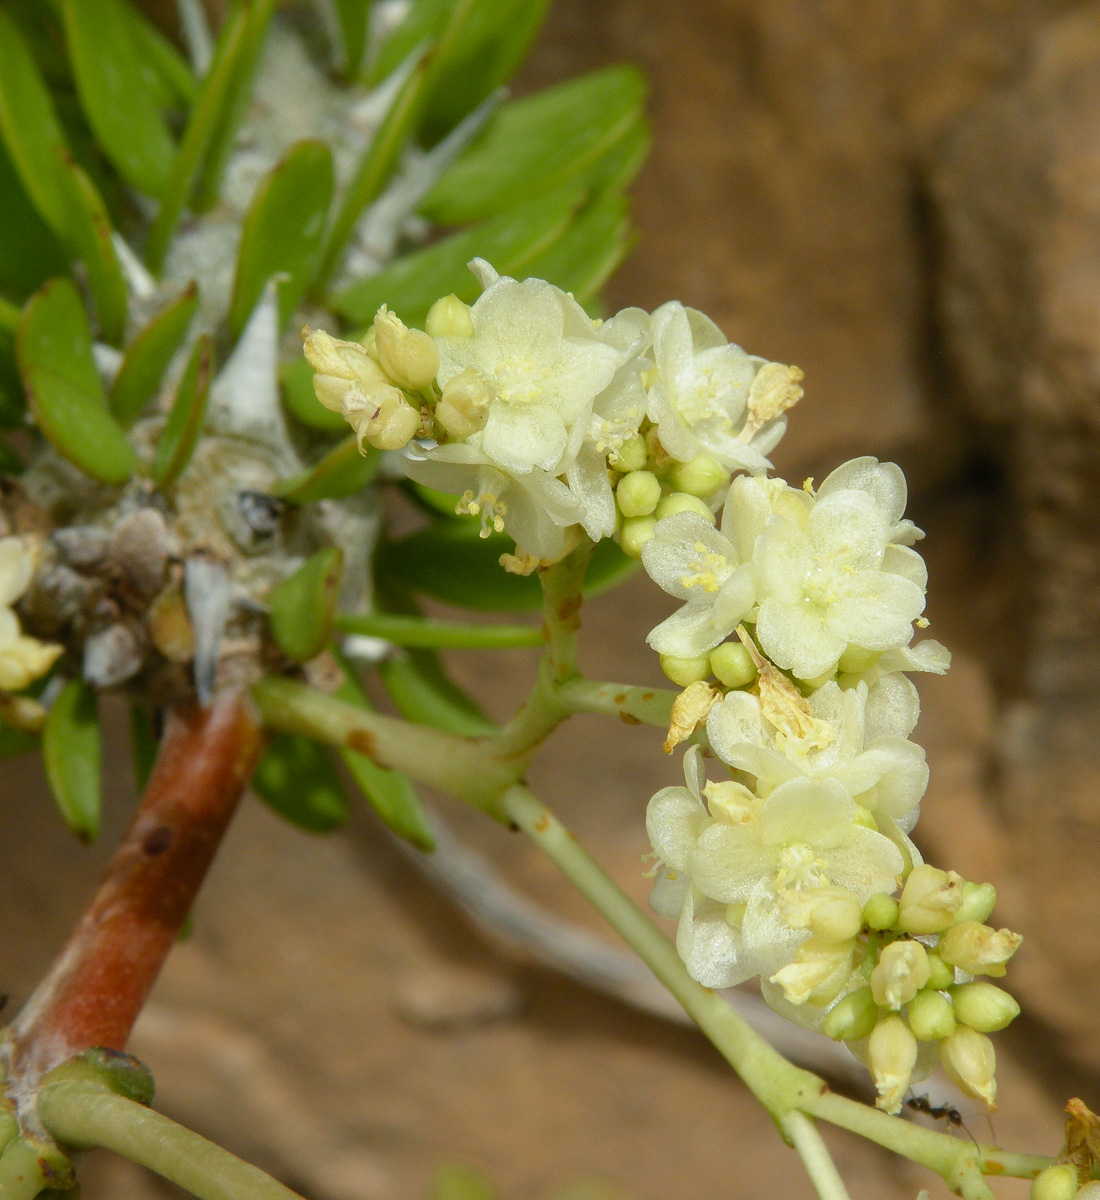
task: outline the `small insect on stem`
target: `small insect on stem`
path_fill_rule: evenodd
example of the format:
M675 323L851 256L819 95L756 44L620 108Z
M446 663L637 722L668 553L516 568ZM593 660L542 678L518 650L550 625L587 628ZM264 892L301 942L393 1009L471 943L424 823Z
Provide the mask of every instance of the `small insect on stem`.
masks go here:
M962 1115L956 1107L947 1104L939 1105L932 1105L927 1094L913 1096L905 1101L905 1106L912 1111L924 1114L933 1120L945 1120L949 1125L962 1129L977 1147L976 1141L965 1124Z

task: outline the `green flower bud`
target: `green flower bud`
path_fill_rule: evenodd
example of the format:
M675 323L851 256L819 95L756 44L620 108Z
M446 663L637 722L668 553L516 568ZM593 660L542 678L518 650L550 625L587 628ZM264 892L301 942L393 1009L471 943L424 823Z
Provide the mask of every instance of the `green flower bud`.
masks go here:
M1078 1180L1077 1169L1069 1163L1049 1167L1040 1172L1032 1182L1029 1194L1030 1200L1074 1200L1078 1195Z
M452 293L436 301L429 309L425 324L426 331L433 337L474 337L474 330L470 307Z
M898 919L899 909L898 901L886 893L876 893L869 898L863 908L863 920L870 929L880 931L894 928Z
M472 368L466 368L458 373L447 382L435 410L435 418L449 435L459 441L484 428L494 393L492 388L478 371Z
M715 677L728 688L742 688L756 679L757 671L749 651L739 642L730 641L722 644L710 652L710 668Z
M641 433L636 433L625 440L618 450L613 452L610 457L610 465L617 470L624 472L642 470L646 465L648 457L648 450L645 437Z
M963 886L963 902L955 917L956 923L966 920L982 922L987 920L995 907L997 895L995 887L989 883L966 882Z
M835 1040L853 1041L869 1036L875 1026L877 1019L877 1009L869 987L863 987L849 993L840 999L826 1015L822 1027L824 1033Z
M623 552L628 556L636 559L641 557L643 546L651 540L654 535L655 518L651 517L641 517L623 520L620 532L620 546Z
M862 674L875 665L881 656L881 652L868 650L853 643L850 643L840 658L838 667L841 674Z
M991 1111L995 1108L996 1090L995 1072L996 1062L995 1051L990 1038L960 1023L953 1034L939 1043L941 1064L950 1079L967 1095L983 1100Z
M960 1021L981 1033L992 1033L1005 1028L1020 1012L1020 1005L1009 993L990 983L980 981L961 985L952 991L956 1015Z
M689 462L674 462L668 473L668 481L673 490L690 494L704 499L713 496L715 492L729 483L730 473L710 454L702 452Z
M661 485L656 476L647 471L634 471L622 476L616 488L616 500L620 511L624 517L633 518L649 516L654 512L661 498Z
M417 391L432 383L440 367L439 353L431 336L421 330L409 329L398 317L383 306L375 317L373 327L375 335L379 362L386 375L398 386L409 391Z
M871 976L871 989L877 1005L896 1010L908 1003L927 982L929 974L926 949L920 942L900 939L884 947Z
M956 1030L956 1019L951 1000L938 991L926 988L918 992L909 1004L908 1019L909 1025L915 1037L921 1041L939 1040L949 1036Z
M695 658L682 658L666 655L660 655L660 661L661 669L670 680L681 687L686 687L693 683L706 679L710 673L709 661L706 655Z
M875 1105L889 1113L898 1113L909 1086L918 1051L916 1039L904 1020L895 1013L879 1021L870 1035L867 1050L868 1064L879 1095Z
M951 926L964 897L962 878L953 872L946 872L925 863L914 868L907 879L900 898L898 927L905 932L921 935L939 932Z
M1021 936L1007 929L997 930L975 921L965 921L953 926L942 935L937 949L944 961L972 975L982 974L998 977L1005 975L1005 963L1015 952L1022 940Z
M658 520L665 517L688 511L696 512L711 524L715 524L715 517L707 505L698 497L682 492L674 492L661 499L656 508L655 515Z
M930 971L927 987L938 990L945 990L955 983L955 973L953 968L944 963L937 953L929 951L927 955Z

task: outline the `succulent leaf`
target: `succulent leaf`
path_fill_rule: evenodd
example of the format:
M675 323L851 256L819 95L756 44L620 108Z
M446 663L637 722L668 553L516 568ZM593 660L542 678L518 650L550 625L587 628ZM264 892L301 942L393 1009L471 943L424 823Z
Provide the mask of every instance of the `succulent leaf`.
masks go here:
M374 478L381 464L382 453L370 446L366 455L360 453L356 438L353 434L337 444L315 465L283 482L273 493L288 503L300 505L327 499L343 499L362 491Z
M202 428L209 393L212 370L212 341L209 335L202 335L196 342L178 387L173 405L157 445L153 466L153 477L161 488L170 487L187 466L194 452Z
M270 621L272 633L280 649L293 661L304 662L313 658L325 648L331 636L338 590L343 568L343 555L338 546L328 546L312 555L300 568L277 585L269 596Z
M66 823L82 841L93 841L98 833L101 807L101 742L95 691L79 678L66 684L50 708L43 733L42 744L47 777L53 796Z
M348 812L347 797L328 748L299 735L278 733L272 737L252 779L252 788L272 809L300 828L315 833L329 832L344 823Z
M140 416L146 404L160 388L165 371L183 342L198 304L198 286L193 282L149 321L127 348L110 390L110 407L117 419L126 427Z

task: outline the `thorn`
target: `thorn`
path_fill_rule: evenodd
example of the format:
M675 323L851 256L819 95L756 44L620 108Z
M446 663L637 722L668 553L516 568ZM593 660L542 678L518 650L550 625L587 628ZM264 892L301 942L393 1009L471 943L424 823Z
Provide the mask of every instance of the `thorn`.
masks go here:
M194 682L200 705L207 707L213 697L217 671L219 651L229 613L230 581L228 569L221 561L205 555L187 558L184 570L184 601L195 638Z

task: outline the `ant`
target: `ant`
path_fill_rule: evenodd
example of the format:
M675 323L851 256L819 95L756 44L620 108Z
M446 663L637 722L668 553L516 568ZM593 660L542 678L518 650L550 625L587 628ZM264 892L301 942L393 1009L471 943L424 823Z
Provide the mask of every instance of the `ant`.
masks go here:
M921 1113L933 1120L945 1120L949 1125L962 1129L977 1147L977 1142L964 1123L962 1115L957 1108L947 1104L939 1105L932 1105L927 1094L913 1096L905 1101L905 1106L912 1111Z

